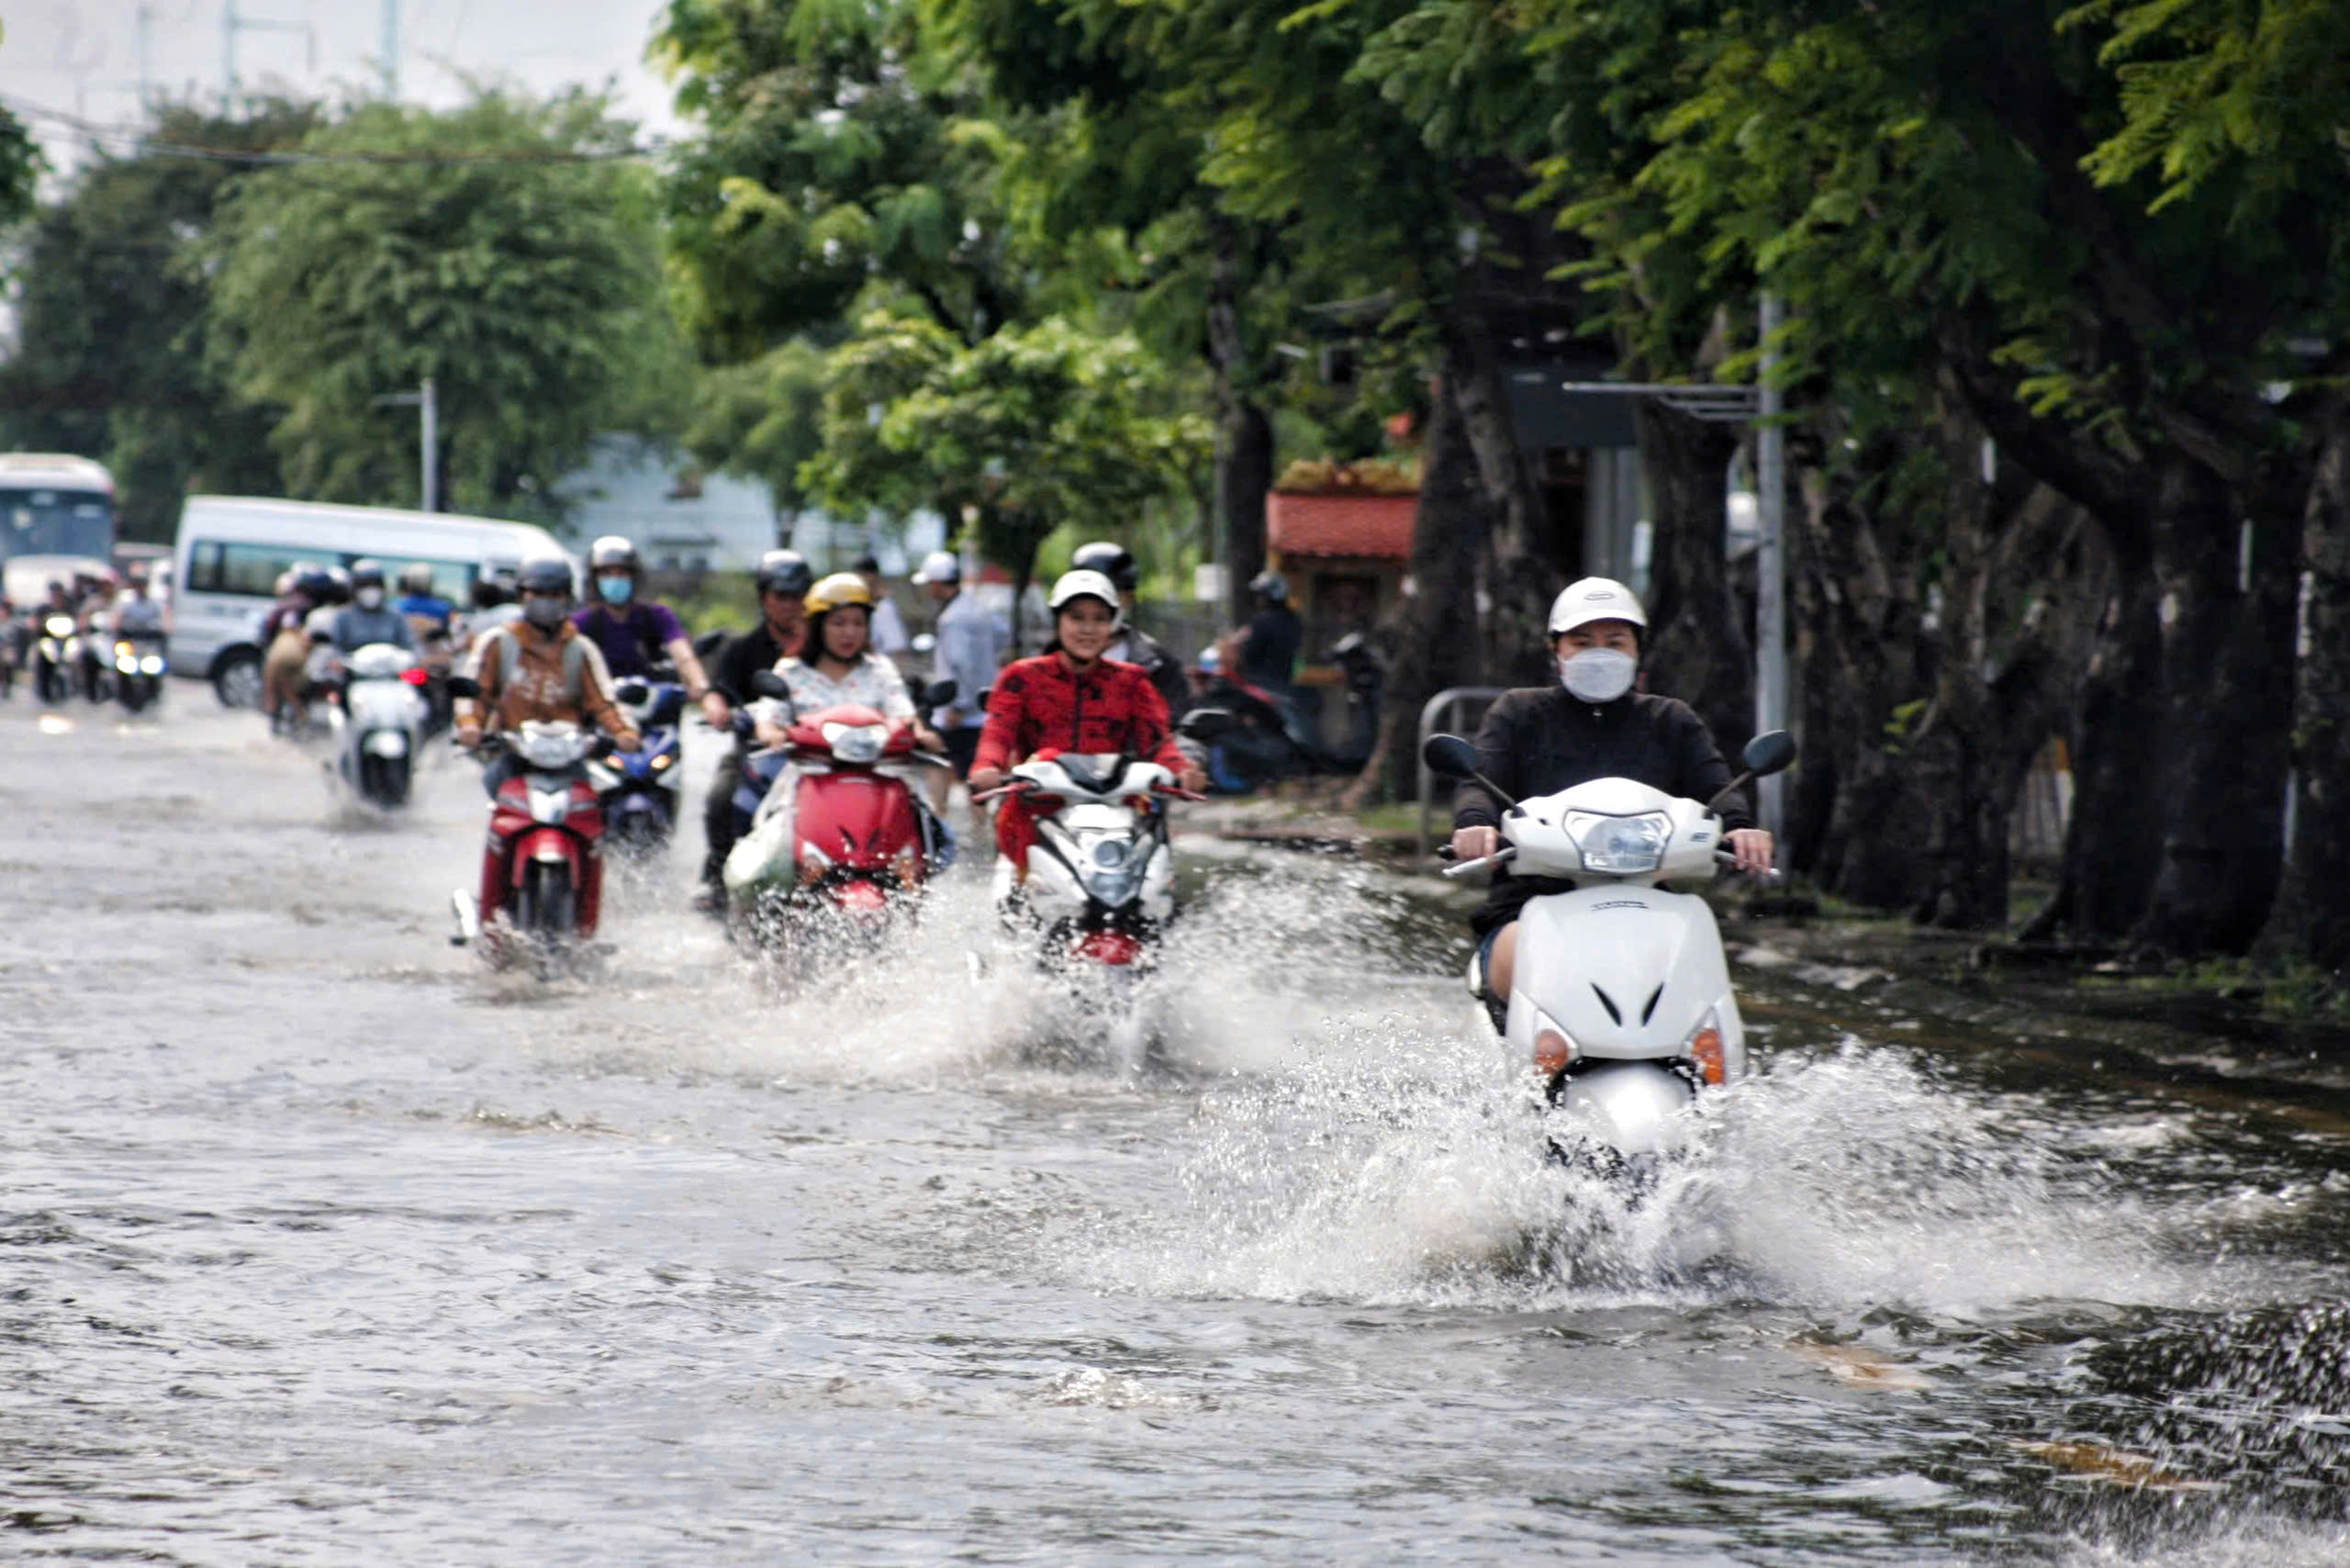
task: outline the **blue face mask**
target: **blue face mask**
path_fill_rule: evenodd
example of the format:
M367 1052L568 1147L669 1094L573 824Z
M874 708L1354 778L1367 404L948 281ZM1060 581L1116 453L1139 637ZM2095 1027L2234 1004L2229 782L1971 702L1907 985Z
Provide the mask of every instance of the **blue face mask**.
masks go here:
M598 578L599 592L606 602L616 605L626 605L632 598L633 579L624 575Z

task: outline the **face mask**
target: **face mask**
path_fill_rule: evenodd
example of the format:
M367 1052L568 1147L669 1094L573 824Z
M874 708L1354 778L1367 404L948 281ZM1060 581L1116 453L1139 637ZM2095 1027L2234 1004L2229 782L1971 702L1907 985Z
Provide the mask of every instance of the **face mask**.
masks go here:
M565 601L560 598L550 596L532 596L525 599L524 614L529 622L543 629L553 629L565 619Z
M600 595L608 603L621 605L628 603L632 596L633 582L632 578L624 576L599 578L598 585Z
M1585 649L1558 661L1562 684L1572 696L1583 701L1595 704L1610 702L1625 695L1632 688L1638 663L1632 655L1609 648Z
M384 601L385 596L383 588L370 587L359 589L354 595L354 599L360 608L371 610L380 608Z

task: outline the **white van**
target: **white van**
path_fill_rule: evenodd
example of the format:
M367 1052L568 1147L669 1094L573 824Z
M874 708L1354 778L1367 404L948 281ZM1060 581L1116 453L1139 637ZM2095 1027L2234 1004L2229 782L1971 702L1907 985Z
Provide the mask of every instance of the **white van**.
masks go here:
M517 568L526 557L565 554L551 534L538 526L448 514L252 498L195 496L185 502L174 554L174 604L168 658L176 674L203 674L227 706L254 705L261 685L260 624L274 602L273 588L281 574L304 564L328 568L371 557L384 566L396 599L400 569L420 561L433 567L435 593L463 608L477 577Z

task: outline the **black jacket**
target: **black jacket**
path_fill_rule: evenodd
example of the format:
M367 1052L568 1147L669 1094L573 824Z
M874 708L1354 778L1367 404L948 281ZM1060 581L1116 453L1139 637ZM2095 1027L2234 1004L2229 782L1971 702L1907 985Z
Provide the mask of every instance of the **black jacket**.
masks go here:
M1676 699L1635 693L1605 704L1591 705L1555 687L1511 689L1490 707L1475 740L1480 769L1517 800L1550 794L1597 778L1626 777L1676 796L1706 801L1728 785L1733 776L1699 716ZM1511 877L1505 868L1497 868L1486 901L1471 920L1480 935L1513 919L1528 900L1573 886L1563 879ZM1455 827L1499 826L1503 807L1483 785L1464 779L1455 791ZM1724 802L1721 812L1725 832L1754 825L1743 791Z
M772 669L782 655L780 648L764 619L751 630L733 636L713 662L709 675L714 688L725 694L731 703L743 704L755 700L756 694L752 689L752 678L758 670Z
M1130 623L1123 635L1126 644L1125 661L1141 666L1151 682L1167 702L1170 722L1182 716L1192 701L1189 681L1181 662L1154 638Z

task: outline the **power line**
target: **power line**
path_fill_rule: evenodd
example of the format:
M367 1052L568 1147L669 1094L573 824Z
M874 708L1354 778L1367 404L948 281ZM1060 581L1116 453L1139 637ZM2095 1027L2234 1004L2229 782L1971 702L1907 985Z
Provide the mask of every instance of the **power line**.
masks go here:
M355 164L397 165L582 164L660 156L668 149L663 140L596 151L528 150L487 150L453 152L352 150L328 151L288 150L259 151L166 140L137 127L106 124L2 94L0 105L20 116L63 125L96 141L115 142L143 154L195 158L244 165Z

